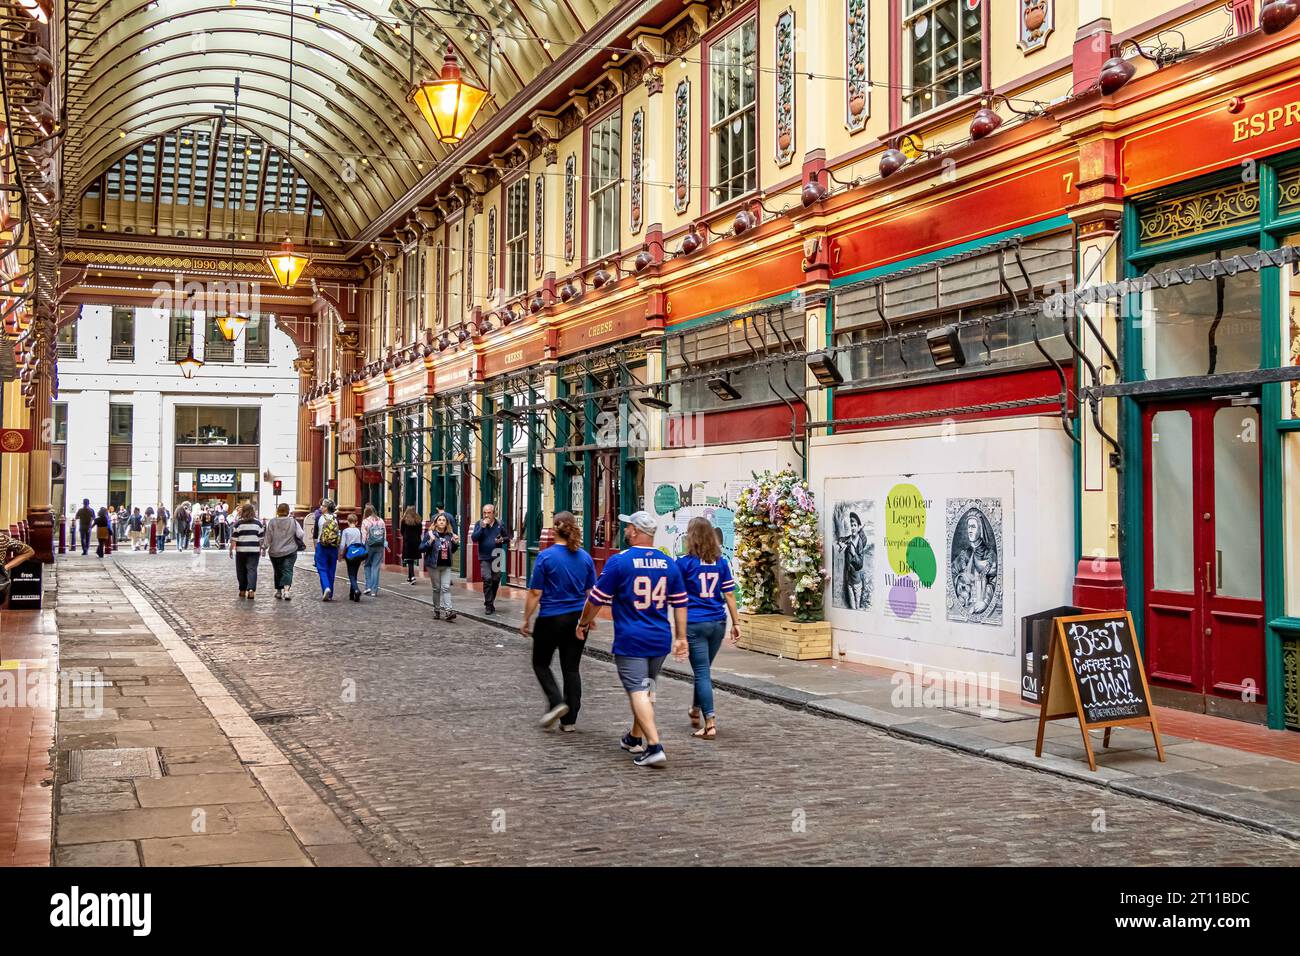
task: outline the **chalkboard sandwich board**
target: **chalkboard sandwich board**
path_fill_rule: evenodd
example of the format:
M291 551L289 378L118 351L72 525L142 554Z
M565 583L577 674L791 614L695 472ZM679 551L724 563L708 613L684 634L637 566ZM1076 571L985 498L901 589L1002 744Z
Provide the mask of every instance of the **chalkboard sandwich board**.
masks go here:
M1057 617L1055 621L1055 634L1047 657L1035 756L1041 756L1047 721L1077 717L1091 770L1097 770L1089 730L1104 729L1103 747L1108 747L1113 726L1150 727L1160 762L1165 759L1156 719L1151 709L1150 698L1143 662L1137 647L1132 619L1127 610Z

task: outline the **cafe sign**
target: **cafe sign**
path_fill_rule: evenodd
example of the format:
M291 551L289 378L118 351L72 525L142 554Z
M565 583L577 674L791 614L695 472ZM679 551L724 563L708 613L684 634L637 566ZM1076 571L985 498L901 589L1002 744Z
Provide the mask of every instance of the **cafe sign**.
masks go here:
M236 491L239 473L233 470L207 471L197 471L197 480L196 487L198 491Z
M418 374L410 375L396 381L392 388L393 404L398 405L422 398L430 392L430 374L421 363Z

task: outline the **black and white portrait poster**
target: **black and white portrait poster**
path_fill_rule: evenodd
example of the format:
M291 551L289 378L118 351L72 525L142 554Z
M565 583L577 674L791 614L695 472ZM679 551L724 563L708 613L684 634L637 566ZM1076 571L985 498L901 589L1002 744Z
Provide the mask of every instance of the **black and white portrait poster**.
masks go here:
M1000 498L949 498L946 503L948 558L947 619L953 622L998 625L1002 623L1004 569L1002 502Z
M833 507L832 606L838 608L865 610L871 608L872 602L875 538L875 502L871 500L838 501Z

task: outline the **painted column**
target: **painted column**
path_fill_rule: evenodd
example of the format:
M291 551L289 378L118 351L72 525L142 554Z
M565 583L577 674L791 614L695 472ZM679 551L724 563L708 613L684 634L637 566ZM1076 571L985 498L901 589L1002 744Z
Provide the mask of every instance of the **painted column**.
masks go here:
M292 365L299 375L299 399L297 417L296 489L294 511L299 517L309 514L317 504L311 500L314 478L323 464L314 456L317 446L313 439L314 416L309 404L303 402L300 397L306 395L312 386L315 374L315 362L313 349L309 347L301 351L298 357L293 360Z
M52 436L52 395L53 385L50 374L43 372L34 377L35 389L28 418L31 430L31 450L28 457L27 508L26 519L28 523L29 543L36 553L37 558L44 562L52 562L54 558L53 550L54 518L51 508L51 493L50 440ZM46 358L47 368L53 368L53 347ZM37 337L38 348L45 339Z
M1073 593L1074 604L1093 611L1125 608L1125 586L1120 562L1119 459L1113 441L1119 438L1118 403L1112 399L1093 404L1084 400L1079 409L1077 467L1079 554ZM1079 137L1078 201L1068 211L1078 230L1078 282L1081 287L1120 280L1122 265L1118 236L1124 202L1118 197L1118 150L1115 142L1091 130ZM1086 318L1101 332L1104 341L1093 332L1084 317L1066 316L1078 331L1080 348L1087 361L1077 361L1076 393L1090 385L1114 383L1119 373L1112 356L1124 330L1113 305L1087 306ZM1099 381L1094 381L1092 369L1096 369Z

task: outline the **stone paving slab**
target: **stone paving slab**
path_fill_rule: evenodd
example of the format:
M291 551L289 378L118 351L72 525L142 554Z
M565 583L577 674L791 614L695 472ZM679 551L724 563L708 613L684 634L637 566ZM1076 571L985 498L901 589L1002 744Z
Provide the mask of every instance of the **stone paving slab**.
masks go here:
M295 787L287 760L164 619L140 596L115 566L61 560L56 612L60 632L62 667L101 673L111 685L93 688L99 701L63 708L58 716L54 864L64 866L213 865L363 865L373 863L345 826L299 777ZM110 776L104 779L70 781L66 771L71 750L100 751L115 748L157 748L164 776L155 778ZM274 788L264 788L241 757L252 757L259 771L278 770Z

